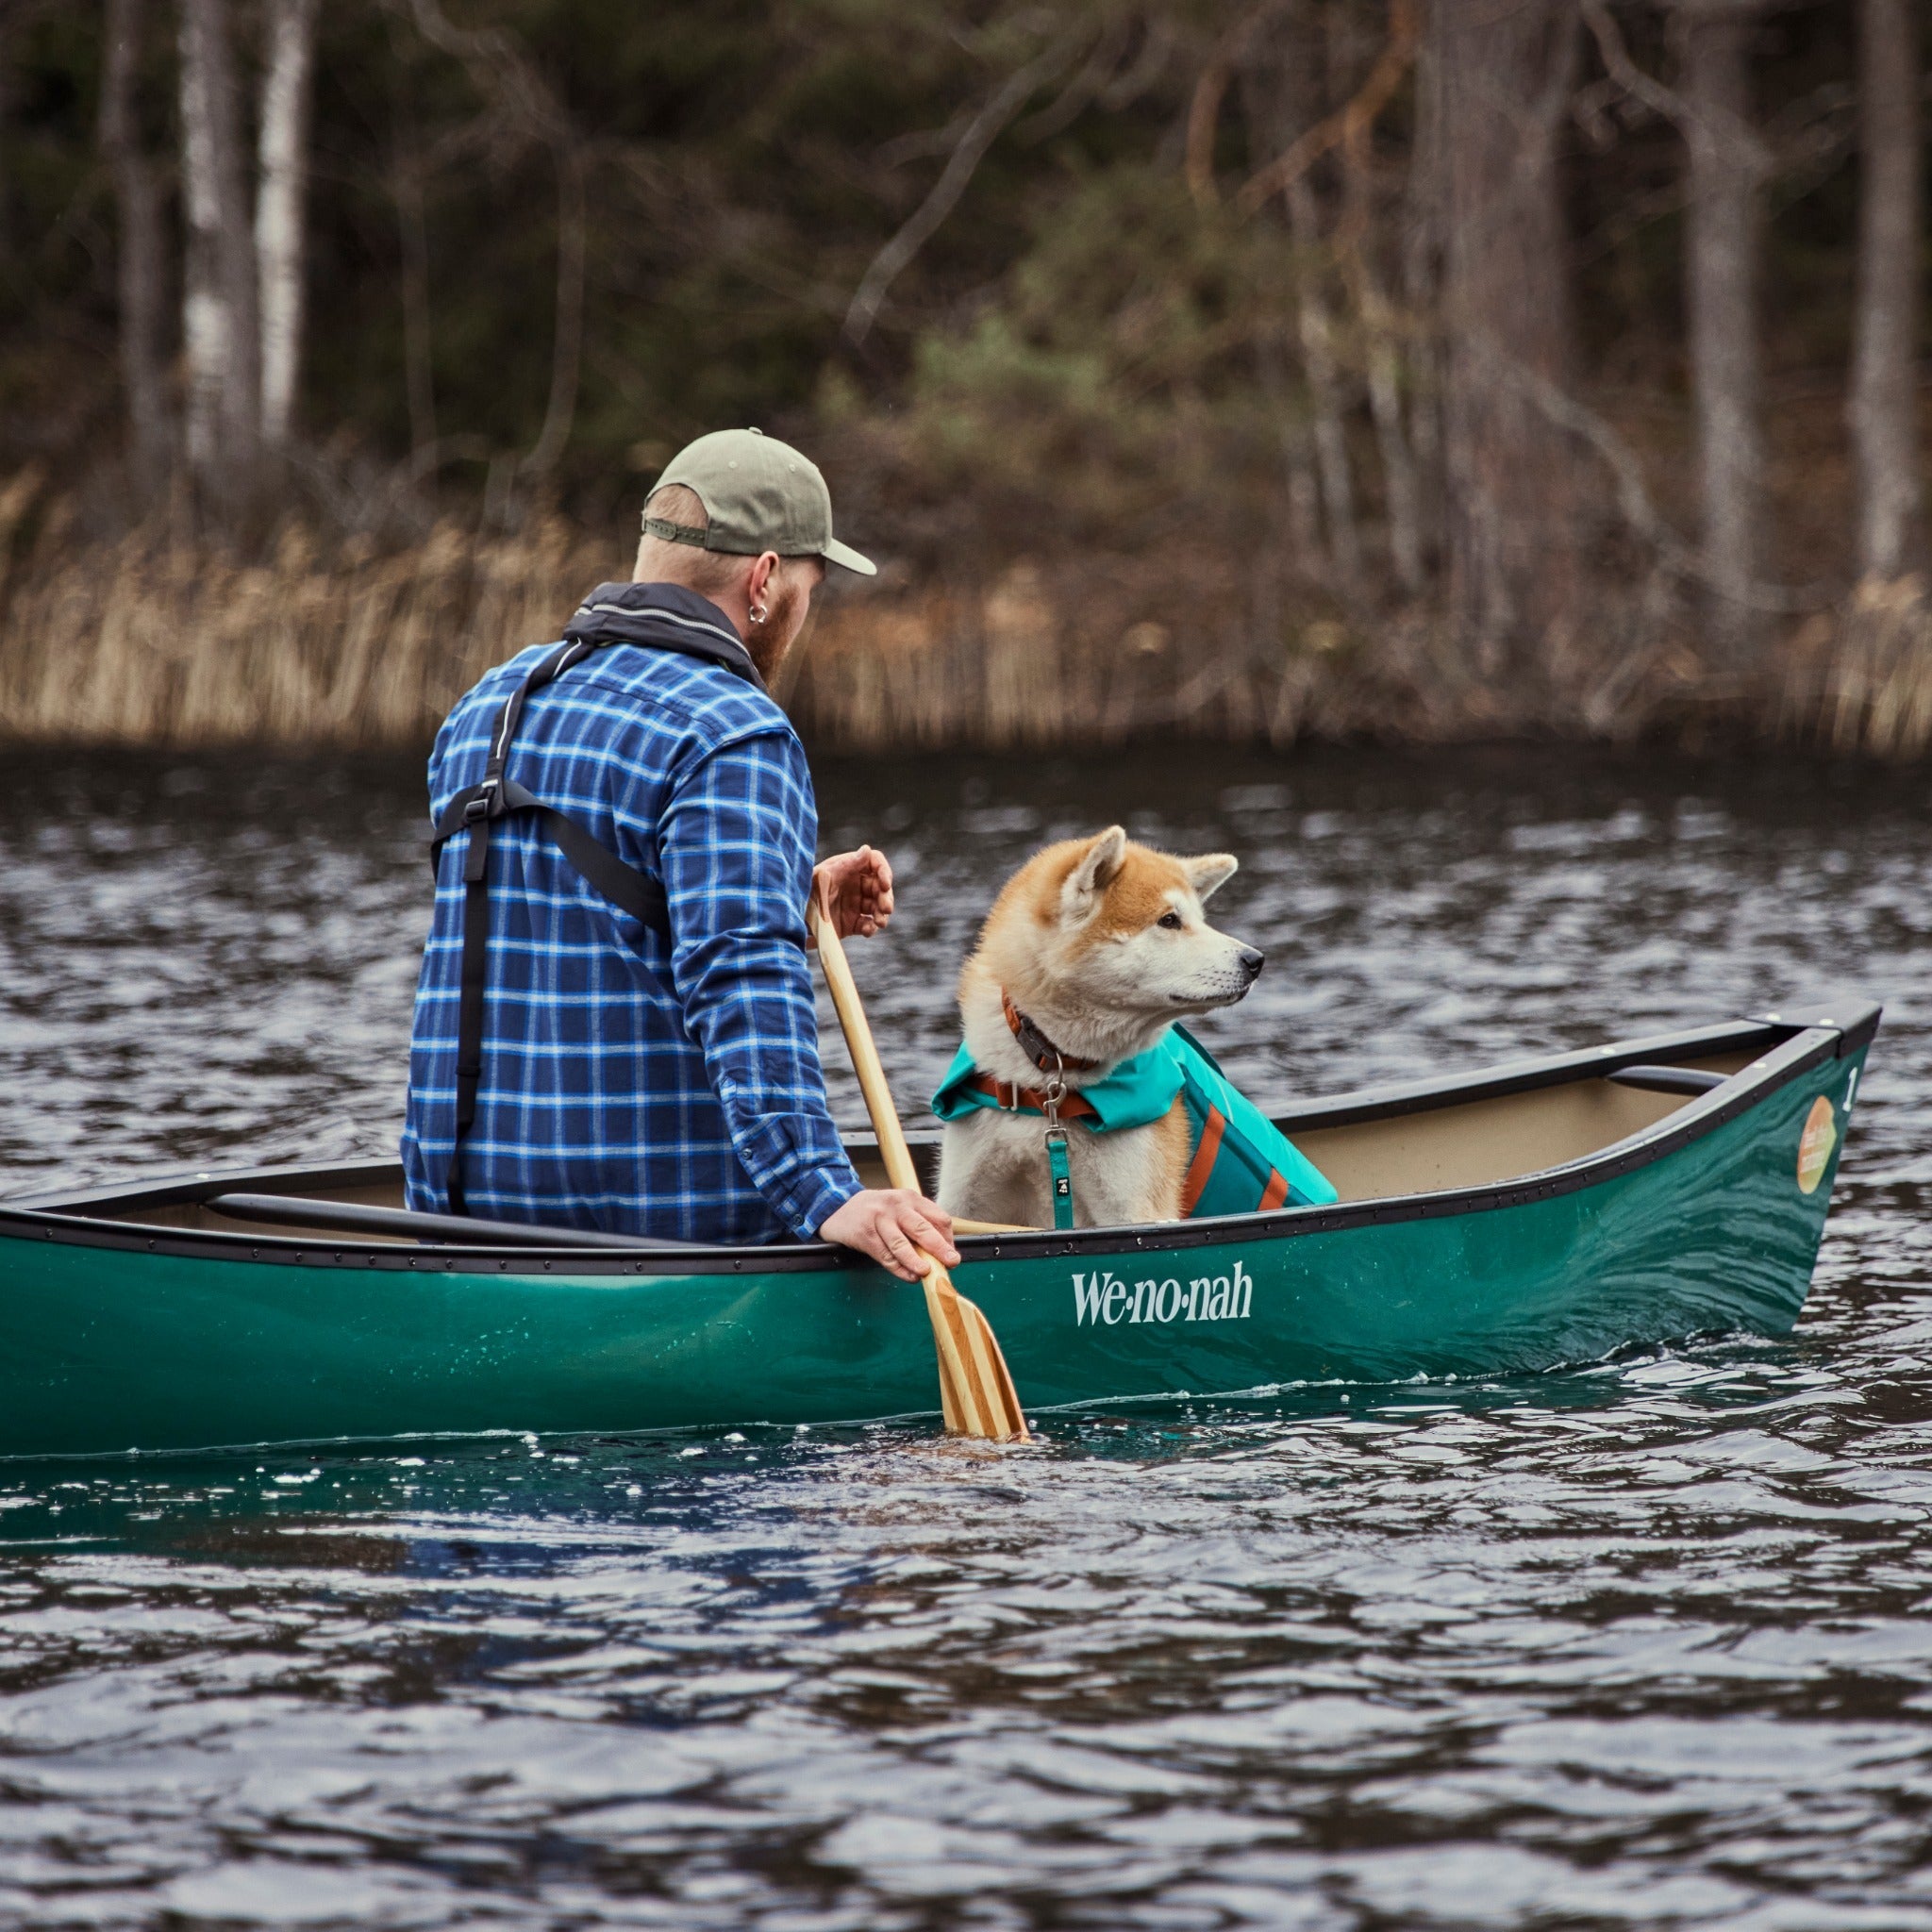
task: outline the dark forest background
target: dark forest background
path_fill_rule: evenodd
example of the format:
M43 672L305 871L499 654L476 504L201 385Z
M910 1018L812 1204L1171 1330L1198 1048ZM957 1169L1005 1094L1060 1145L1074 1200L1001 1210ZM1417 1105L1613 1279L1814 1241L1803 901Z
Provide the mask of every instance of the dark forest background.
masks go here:
M1789 737L1909 756L1932 744L1932 628L1924 600L1924 22L1918 0L1212 0L1012 6L910 0L632 6L568 0L6 0L0 7L0 728L44 737L413 741L481 666L554 629L590 581L625 572L638 504L675 448L704 429L748 421L793 438L828 470L842 530L889 567L830 601L785 696L808 727L843 741L1060 741L1177 730L1288 742L1304 734Z

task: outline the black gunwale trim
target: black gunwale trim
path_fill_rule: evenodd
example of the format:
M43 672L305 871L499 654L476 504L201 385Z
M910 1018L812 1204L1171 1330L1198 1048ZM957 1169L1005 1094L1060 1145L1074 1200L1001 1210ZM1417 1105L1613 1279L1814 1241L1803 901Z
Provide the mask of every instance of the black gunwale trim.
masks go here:
M1658 1058L1701 1057L1757 1045L1767 1049L1746 1069L1638 1134L1567 1165L1474 1188L1141 1227L959 1237L962 1260L1047 1259L1093 1252L1174 1252L1245 1240L1268 1240L1500 1209L1578 1191L1653 1163L1740 1117L1817 1064L1854 1054L1874 1038L1881 1010L1871 1002L1839 1001L1830 1019L1802 1011L1615 1042L1597 1048L1317 1101L1279 1118L1288 1132L1335 1126L1537 1090ZM850 1251L816 1242L625 1256L608 1249L401 1245L275 1235L150 1228L84 1212L90 1207L130 1208L193 1203L248 1181L258 1191L297 1192L320 1183L373 1184L399 1173L399 1162L373 1160L270 1169L202 1170L141 1186L66 1191L0 1202L0 1239L38 1237L62 1243L192 1258L305 1266L374 1268L395 1273L645 1276L808 1273L872 1268Z
M1503 1064L1472 1076L1441 1076L1315 1101L1278 1117L1276 1123L1288 1134L1349 1125L1481 1100L1505 1098L1613 1072L1622 1066L1753 1049L1761 1052L1784 1042L1801 1029L1741 1021L1725 1025L1616 1042L1545 1058Z

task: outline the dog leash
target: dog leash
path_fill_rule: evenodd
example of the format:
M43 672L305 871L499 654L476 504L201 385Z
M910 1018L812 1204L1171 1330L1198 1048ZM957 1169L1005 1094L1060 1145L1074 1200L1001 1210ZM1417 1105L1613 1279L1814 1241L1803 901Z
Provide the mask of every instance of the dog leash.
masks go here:
M1067 1133L1060 1124L1059 1108L1066 1088L1057 1055L1055 1068L1041 1094L1047 1124L1044 1137L1051 1181L1054 1224L1057 1231L1072 1230L1074 1222Z

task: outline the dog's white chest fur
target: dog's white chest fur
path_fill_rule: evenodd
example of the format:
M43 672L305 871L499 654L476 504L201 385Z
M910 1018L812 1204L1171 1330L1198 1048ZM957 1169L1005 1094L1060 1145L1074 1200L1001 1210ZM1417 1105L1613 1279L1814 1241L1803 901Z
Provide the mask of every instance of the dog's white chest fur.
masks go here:
M942 1139L938 1200L949 1212L1041 1228L1055 1225L1044 1120L1041 1115L980 1108L949 1124ZM1141 1126L1097 1134L1076 1120L1066 1126L1075 1225L1115 1225L1177 1218L1189 1137L1184 1114Z

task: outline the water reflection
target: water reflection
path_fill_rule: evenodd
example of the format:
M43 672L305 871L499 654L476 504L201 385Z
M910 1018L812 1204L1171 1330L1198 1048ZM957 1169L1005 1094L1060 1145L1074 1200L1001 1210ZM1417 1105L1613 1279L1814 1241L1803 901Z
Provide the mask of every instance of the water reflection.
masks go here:
M1587 765L1571 758L1251 763L1219 755L1191 764L824 772L827 839L891 833L907 910L888 945L854 952L908 1113L952 1047L947 979L991 883L1038 840L1119 819L1180 847L1241 853L1225 920L1272 954L1256 997L1216 1021L1214 1041L1264 1100L1761 1007L1846 977L1889 1002L1810 1307L1789 1341L1718 1342L1520 1382L1307 1389L1259 1406L1137 1405L1054 1420L1037 1448L990 1453L896 1429L718 1431L662 1439L421 1441L326 1452L0 1466L0 1914L29 1924L1411 1927L1514 1925L1885 1928L1931 1924L1932 1709L1932 1271L1924 1226L1932 1166L1932 843L1924 781ZM383 1151L392 1137L424 876L412 774L70 762L15 769L0 815L0 1146L13 1185L222 1158Z

